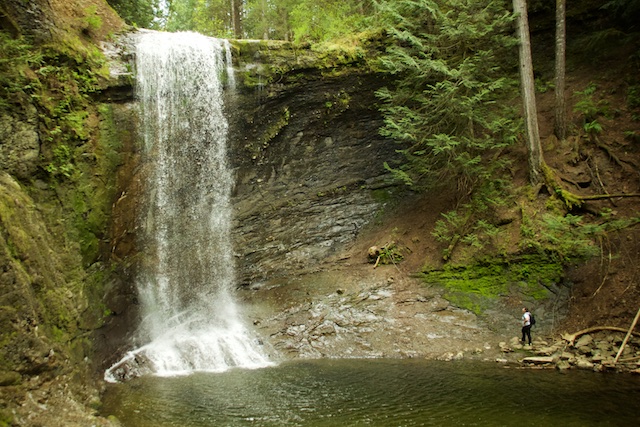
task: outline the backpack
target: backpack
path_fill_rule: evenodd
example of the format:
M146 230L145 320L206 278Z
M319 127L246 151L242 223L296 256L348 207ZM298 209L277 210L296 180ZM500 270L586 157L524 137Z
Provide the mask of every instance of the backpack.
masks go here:
M533 313L529 313L530 315L530 325L533 326L536 324L536 321L534 316Z

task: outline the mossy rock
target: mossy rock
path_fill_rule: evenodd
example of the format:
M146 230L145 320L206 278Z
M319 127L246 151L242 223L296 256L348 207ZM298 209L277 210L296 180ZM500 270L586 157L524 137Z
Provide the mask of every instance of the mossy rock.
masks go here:
M493 259L466 265L448 265L441 269L424 269L421 276L426 283L442 286L445 290L444 297L457 306L470 310L479 315L490 307L500 298L516 294L528 300L542 301L552 296L551 288L562 282L564 270L561 264L542 255L524 255L507 259Z

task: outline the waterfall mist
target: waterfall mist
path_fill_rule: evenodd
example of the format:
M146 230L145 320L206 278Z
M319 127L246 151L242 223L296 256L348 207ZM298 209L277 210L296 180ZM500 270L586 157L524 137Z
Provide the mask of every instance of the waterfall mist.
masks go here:
M140 104L142 155L149 170L139 227L141 266L136 285L138 290L143 317L138 333L140 347L130 352L104 374L107 380L116 381L147 374L174 375L198 371L222 371L232 367L261 367L270 363L261 353L256 341L242 323L233 297L234 271L233 251L230 234L231 216L230 194L233 184L233 174L227 162L227 121L224 114L223 96L224 78L229 89L233 89L230 48L226 40L214 39L194 33L167 33L144 31L139 34L136 45L136 93Z

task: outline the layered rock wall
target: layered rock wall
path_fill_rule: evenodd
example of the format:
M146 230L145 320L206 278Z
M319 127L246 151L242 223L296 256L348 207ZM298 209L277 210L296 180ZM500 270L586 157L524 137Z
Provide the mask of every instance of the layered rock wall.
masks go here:
M281 78L286 82L267 88L258 87L249 91L242 87L230 101L232 160L236 170L237 182L234 196L235 218L233 230L240 281L245 284L259 282L277 275L285 275L311 269L347 242L353 241L360 231L375 218L393 191L384 163L394 157L394 144L380 136L381 117L377 111L374 93L380 84L380 78L373 73L346 63L340 73L328 75L317 69L293 70Z

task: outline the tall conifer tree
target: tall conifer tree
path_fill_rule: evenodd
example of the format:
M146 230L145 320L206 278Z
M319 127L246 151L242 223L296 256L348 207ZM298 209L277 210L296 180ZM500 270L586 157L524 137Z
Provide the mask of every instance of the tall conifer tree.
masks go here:
M517 21L517 31L519 43L520 73L523 103L526 137L528 150L529 170L529 176L532 184L539 184L543 182L543 158L539 132L535 92L533 68L528 20L527 5L526 0L513 0L513 6Z
M384 69L395 76L395 85L381 89L377 96L382 100L385 123L382 134L401 142L407 163L393 171L409 185L428 186L451 179L456 179L468 186L489 176L499 163L489 159L491 152L514 141L516 130L503 101L512 92L514 81L508 77L515 40L512 35L513 18L505 0L453 0L449 1L419 0L384 1L378 6L393 40L382 60Z

